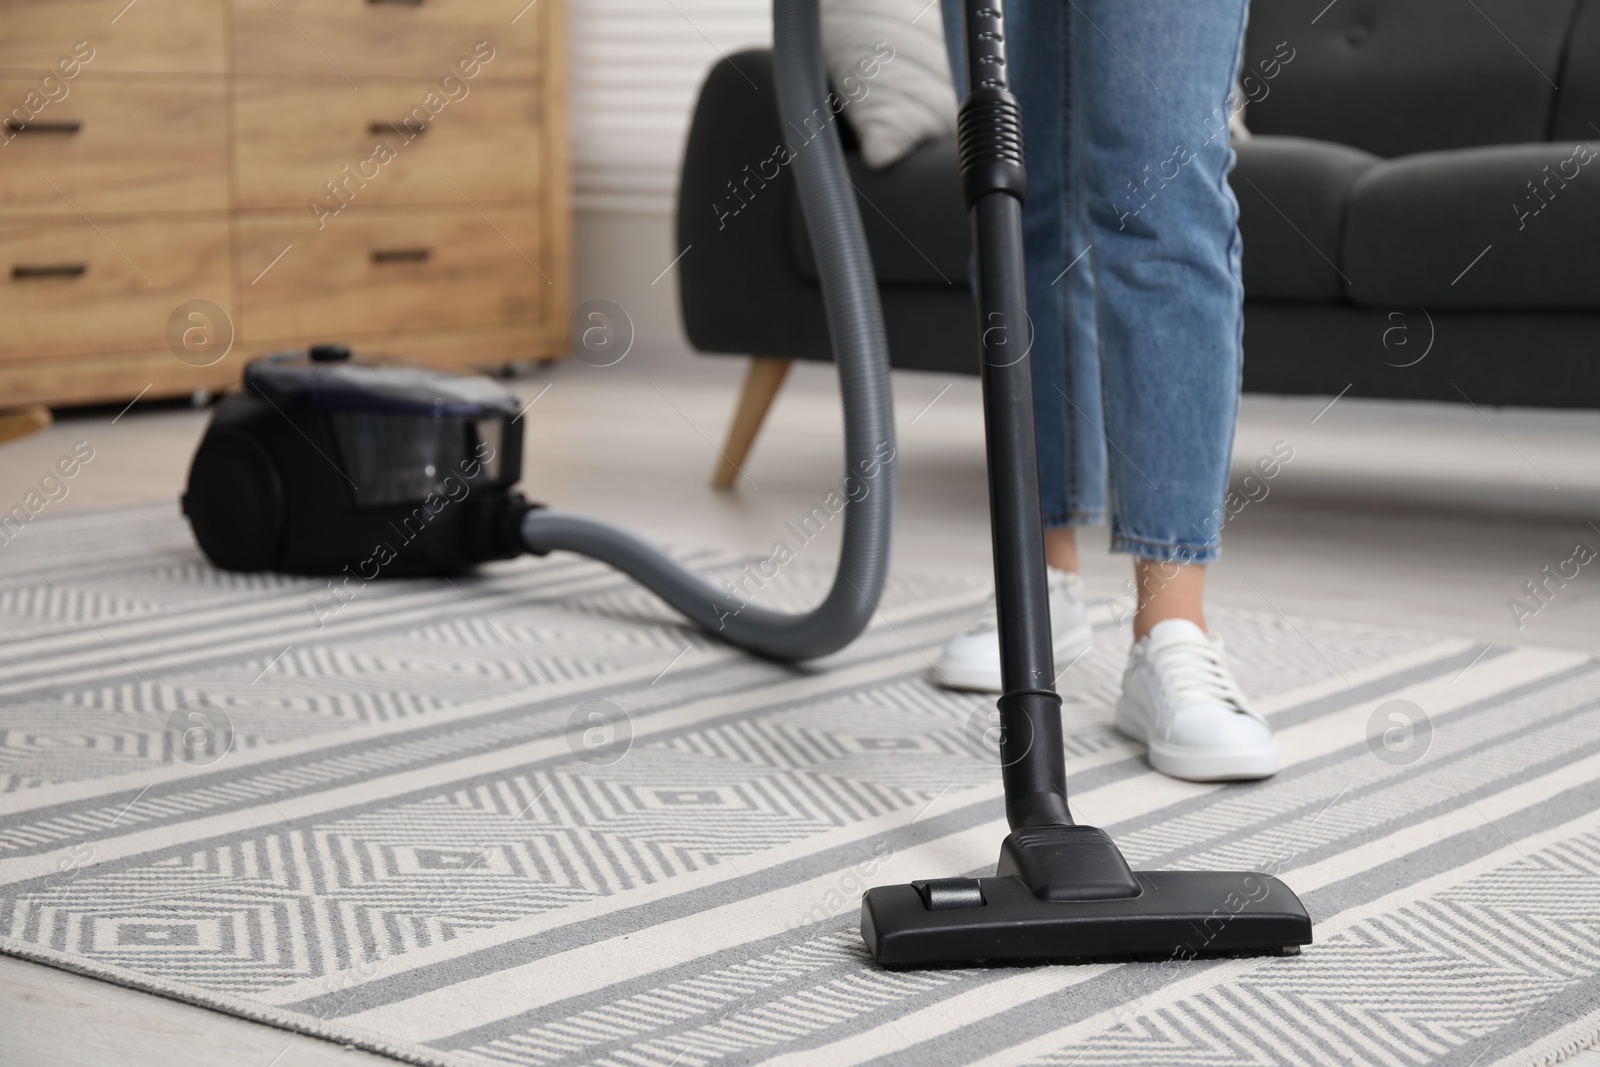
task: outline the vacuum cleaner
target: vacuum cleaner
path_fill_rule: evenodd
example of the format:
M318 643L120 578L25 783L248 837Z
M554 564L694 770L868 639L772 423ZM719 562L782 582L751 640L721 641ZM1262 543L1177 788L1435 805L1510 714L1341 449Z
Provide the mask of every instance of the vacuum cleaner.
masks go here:
M834 582L820 605L805 613L775 612L692 573L651 545L614 525L526 502L513 488L521 476L521 416L515 395L493 380L356 356L336 343L269 355L247 366L243 391L222 401L197 451L182 504L201 548L218 567L359 578L455 574L485 561L568 550L602 561L642 583L702 629L759 656L790 662L828 655L858 637L875 611L887 574L895 492L894 431L886 340L876 282L825 83L817 0L774 0L775 67L780 115L787 128L816 131L791 162L817 262L844 407L846 476L862 485L845 511L842 550ZM969 90L957 123L961 181L972 224L1002 678L1000 751L1009 826L994 877L937 877L866 891L860 932L877 962L888 967L1020 963L1091 958L1293 953L1311 941L1311 921L1294 893L1275 877L1255 872L1132 871L1108 834L1074 822L1068 807L1059 696L1055 691L1034 428L1020 213L1026 190L1020 107L1009 91L1001 0L963 0Z

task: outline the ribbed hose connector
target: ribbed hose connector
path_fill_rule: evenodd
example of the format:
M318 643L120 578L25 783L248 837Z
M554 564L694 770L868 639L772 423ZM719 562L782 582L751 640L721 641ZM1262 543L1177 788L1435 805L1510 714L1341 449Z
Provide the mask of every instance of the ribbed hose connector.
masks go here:
M964 197L969 208L983 195L998 191L1007 193L1025 202L1027 182L1024 161L1020 104L1008 90L993 88L981 88L968 95L959 111L957 132L959 164Z

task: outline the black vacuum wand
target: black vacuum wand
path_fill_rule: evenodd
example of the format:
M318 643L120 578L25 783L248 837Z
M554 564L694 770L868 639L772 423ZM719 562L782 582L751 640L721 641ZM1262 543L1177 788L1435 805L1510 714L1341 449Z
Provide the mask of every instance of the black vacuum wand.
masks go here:
M1190 958L1201 955L1295 953L1312 939L1311 922L1295 893L1273 876L1249 872L1133 872L1111 838L1099 828L1074 824L1067 801L1060 695L1056 694L1035 438L1021 220L1026 188L1020 107L1009 89L1001 0L964 0L964 31L969 92L959 112L958 137L962 186L972 222L1002 679L1000 752L1009 826L994 877L933 879L870 889L863 898L861 932L874 957L887 967L1042 961L1124 956Z

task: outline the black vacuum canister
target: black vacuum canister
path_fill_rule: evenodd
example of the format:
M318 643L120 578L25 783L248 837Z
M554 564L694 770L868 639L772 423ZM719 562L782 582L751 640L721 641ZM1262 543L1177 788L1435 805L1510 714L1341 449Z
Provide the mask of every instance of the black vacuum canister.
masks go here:
M493 379L379 360L354 360L345 345L322 345L264 356L246 366L242 392L221 401L195 455L182 503L200 547L214 564L230 570L330 574L346 571L363 579L460 573L485 560L512 558L521 553L520 520L530 506L510 489L521 477L521 429L516 396Z

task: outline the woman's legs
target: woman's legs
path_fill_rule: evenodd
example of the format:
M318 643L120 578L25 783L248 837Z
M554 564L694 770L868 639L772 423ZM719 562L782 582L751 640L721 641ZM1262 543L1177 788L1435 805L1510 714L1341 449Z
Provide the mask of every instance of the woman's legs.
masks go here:
M1204 564L1216 557L1240 385L1243 323L1238 206L1226 179L1235 159L1226 132L1248 8L1244 0L1196 5L1177 0L1133 5L1084 0L1083 13L1099 27L1095 47L1087 49L1085 76L1105 92L1086 120L1091 167L1090 216L1095 242L1108 436L1129 441L1113 454L1113 548L1135 554L1138 609L1133 626L1136 641L1166 619L1187 619L1203 629Z
M1242 317L1238 207L1226 180L1234 158L1227 134L1229 107L1244 29L1246 0L1194 4L1183 0L1077 0L1070 6L1080 39L1078 76L1093 89L1085 103L1080 148L1097 295L1096 321L1110 477L1112 548L1146 560L1195 566L1215 559L1240 386Z
M1237 206L1225 179L1233 159L1226 125L1244 26L1246 0L1196 6L1179 0L1013 0L1006 7L1014 89L1023 107L1030 194L1024 212L1029 307L1035 333L1031 350L1048 562L1059 570L1078 570L1073 527L1100 522L1110 504L1113 550L1183 568L1139 569L1137 635L1164 617L1191 617L1204 579L1199 567L1215 558L1240 379L1242 317ZM960 55L959 3L945 3L945 23L954 58Z
M1201 780L1254 779L1276 773L1280 752L1266 721L1252 709L1215 640L1204 632L1204 568L1217 554L1242 368L1242 289L1237 205L1226 179L1233 162L1227 123L1245 26L1246 0L1194 4L1184 0L1073 0L1070 6L1078 40L1076 75L1087 88L1078 141L1097 295L1096 322L1109 479L1112 549L1134 555L1138 602L1134 638L1114 721L1119 732L1145 743L1152 766L1177 777Z
M1237 206L1225 178L1234 158L1225 132L1245 19L1245 0L1195 6L1176 0L1081 0L1067 6L1047 0L1014 0L1007 13L1020 58L1015 85L1023 102L1031 175L1038 155L1060 159L1054 173L1072 181L1039 183L1048 199L1028 203L1030 307L1042 307L1060 327L1050 333L1063 350L1035 346L1036 403L1045 489L1073 503L1053 514L1047 502L1047 557L1053 566L1076 570L1077 556L1071 523L1094 518L1079 489L1108 473L1113 549L1135 555L1135 640L1166 618L1186 618L1203 628L1204 564L1215 558L1239 388L1242 322ZM1048 453L1064 439L1078 444L1055 471ZM1056 258L1073 265L1066 275L1045 279Z
M1194 6L1179 0L1013 0L1006 6L1014 91L1022 103L1030 193L1023 217L1029 306L1034 328L1031 351L1047 560L1056 570L1077 571L1075 527L1111 514L1112 550L1134 555L1138 602L1134 650L1118 713L1118 728L1150 744L1152 764L1185 778L1259 777L1276 769L1278 752L1265 723L1253 714L1203 625L1204 568L1217 552L1241 370L1242 302L1237 206L1225 179L1233 159L1227 136L1230 97L1243 36L1246 0ZM946 0L946 28L959 56L959 5ZM982 626L951 643L976 645Z
M1015 84L1023 106L1030 172L1037 151L1059 154L1056 178L1045 177L1044 198L1025 208L1030 305L1055 320L1061 349L1035 348L1036 401L1042 454L1055 447L1046 428L1052 419L1099 436L1091 443L1069 429L1058 438L1070 449L1055 477L1052 456L1041 454L1041 477L1068 505L1052 515L1047 495L1047 554L1058 567L1077 563L1071 525L1089 518L1096 470L1105 471L1113 550L1134 555L1138 606L1131 652L1115 717L1118 730L1146 744L1152 766L1174 776L1205 780L1265 777L1278 769L1279 750L1265 721L1252 710L1215 641L1204 632L1204 566L1216 557L1240 383L1243 304L1236 205L1226 178L1234 159L1226 130L1244 28L1246 0L1194 4L1181 0L1013 0L1008 13L1008 36L1022 59ZM1048 261L1060 261L1064 273L1045 280Z

